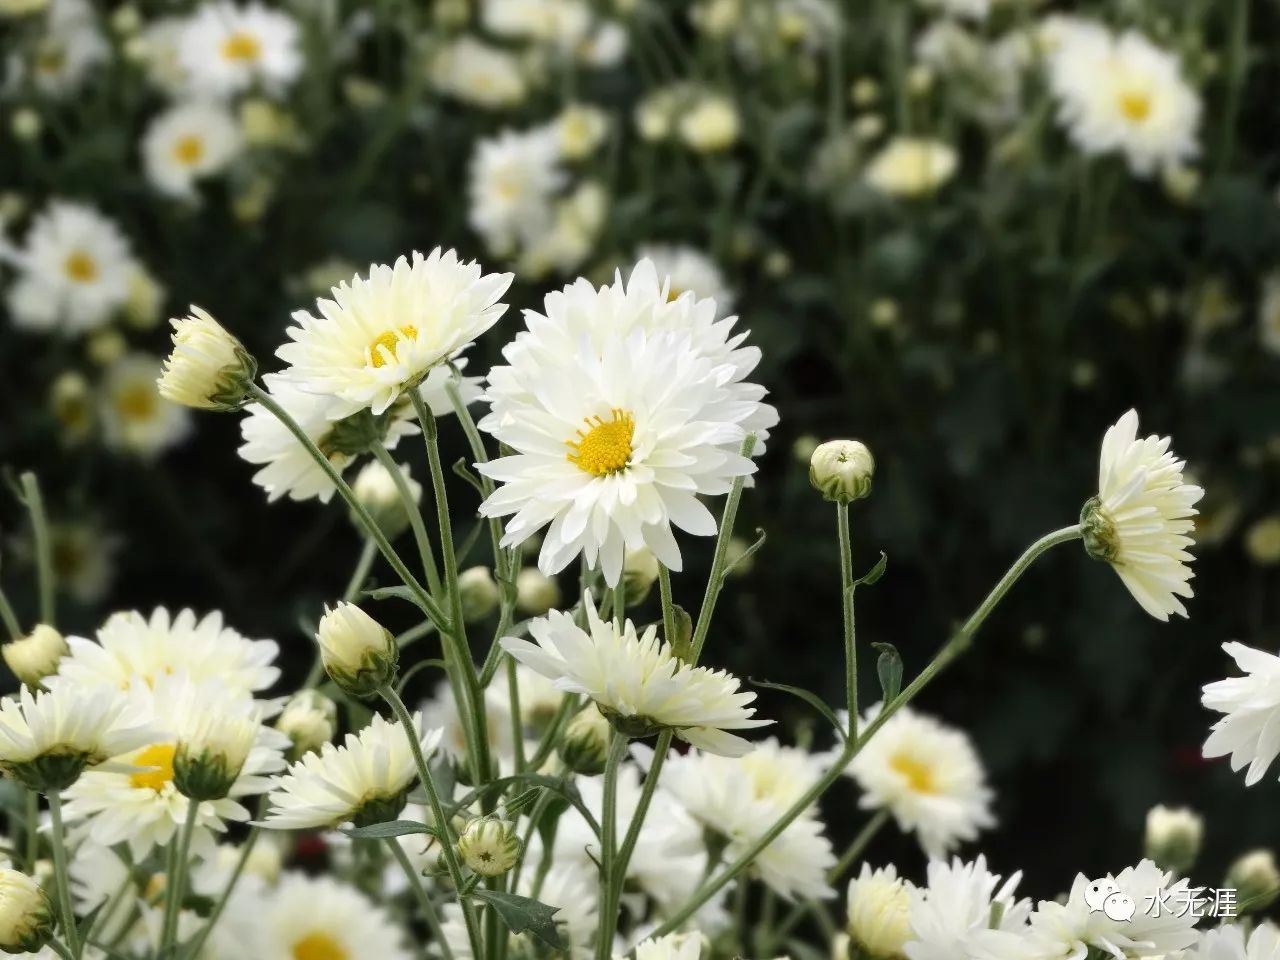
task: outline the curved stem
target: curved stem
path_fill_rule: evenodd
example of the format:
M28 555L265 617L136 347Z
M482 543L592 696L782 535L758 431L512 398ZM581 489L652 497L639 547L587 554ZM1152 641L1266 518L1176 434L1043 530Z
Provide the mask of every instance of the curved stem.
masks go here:
M1048 534L1035 542L1018 558L965 623L943 646L935 657L913 681L891 701L883 707L858 738L848 738L833 766L782 815L717 876L704 882L685 904L654 931L650 936L658 937L676 930L721 889L741 873L796 819L813 805L844 772L848 764L875 733L896 711L911 701L943 669L970 646L974 634L1013 585L1038 557L1053 546L1079 538L1082 532L1077 524Z
M393 855L400 865L409 883L410 888L422 911L422 917L440 950L444 960L454 960L454 955L445 935L435 906L421 883L421 879L404 850L396 838L388 838L387 844Z
M79 958L81 951L70 888L60 794L55 791L48 794L51 817L53 859L59 911L64 940L72 957Z
M482 948L483 942L474 909L468 900L463 896L464 878L455 847L457 839L438 792L423 753L414 722L403 702L391 685L383 685L377 692L388 703L407 737L418 772L427 794L443 857L451 880L458 894L471 947L473 957L480 958L484 956Z

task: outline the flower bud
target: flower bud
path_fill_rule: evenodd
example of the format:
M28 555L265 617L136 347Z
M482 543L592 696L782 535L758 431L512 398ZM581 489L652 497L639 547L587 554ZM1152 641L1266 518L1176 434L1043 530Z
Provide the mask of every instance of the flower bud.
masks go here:
M1180 875L1185 875L1194 863L1200 851L1203 834L1203 818L1188 808L1173 808L1157 805L1148 812L1146 820L1145 845L1145 855L1163 869L1172 871Z
M528 567L521 570L516 578L517 606L522 612L534 616L540 616L559 604L561 597L561 591L555 579L547 577L535 567Z
M323 744L330 742L336 731L336 706L332 700L315 690L302 690L290 699L275 722L276 729L292 741L291 757L295 760L308 753L319 750Z
M123 313L123 318L127 324L137 329L152 329L160 320L165 290L145 269L136 266L131 269L128 280L128 291Z
M35 953L47 943L53 932L54 920L52 905L40 885L32 878L16 870L0 870L0 950L10 954Z
M463 571L458 577L458 587L462 605L463 617L466 622L474 622L487 618L500 603L501 593L488 568L481 566L476 566Z
M10 119L11 132L17 141L32 141L39 137L43 126L42 120L39 113L33 109L24 107L14 111Z
M606 765L611 731L610 724L593 703L575 715L566 726L559 752L561 760L575 773L592 776L602 773Z
M659 562L653 552L646 547L625 551L622 572L626 606L632 606L641 603L646 599L659 575Z
M94 418L94 401L87 380L78 371L65 371L54 380L50 389L49 404L51 412L62 428L65 441L72 443L82 442L88 435Z
M686 145L696 152L706 154L722 152L733 146L739 138L741 123L738 111L732 100L721 96L711 95L703 98L680 116L678 123L679 135Z
M1280 872L1273 853L1266 849L1256 849L1241 856L1229 867L1223 884L1225 888L1237 890L1237 903L1248 912L1262 911L1274 903L1280 893Z
M874 871L864 862L861 874L850 883L847 896L847 932L850 938L850 957L865 955L882 960L902 957L904 944L911 938L910 922L911 887L904 879L897 877L896 870L892 865Z
M86 355L95 364L102 367L107 367L119 361L128 351L128 344L123 335L117 330L108 328L94 332L86 341Z
M1244 539L1246 551L1255 564L1262 566L1272 566L1280 563L1280 514L1273 514L1256 522L1246 531Z
M173 349L166 361L158 385L161 396L173 402L200 409L231 411L238 409L247 401L247 389L257 374L257 363L237 339L229 334L209 313L193 305L189 317L171 319Z
M48 624L39 624L27 636L3 645L0 652L12 672L27 686L37 688L41 686L43 679L55 673L60 660L68 651L68 645L58 630Z
M820 444L814 451L810 459L810 483L821 492L826 500L846 504L865 497L870 493L875 467L875 461L869 449L857 440L835 440Z
M321 649L323 664L330 678L347 692L359 697L372 696L380 686L393 682L397 672L398 647L392 634L361 609L351 603L340 602L332 609L327 609L320 622L316 636Z
M255 742L260 724L257 717L238 717L212 714L196 724L194 729L185 733L176 748L173 759L173 783L180 793L192 800L199 801L219 800L227 796L237 780Z
M521 850L521 843L516 833L514 824L494 818L485 817L471 821L458 839L457 846L458 854L470 869L481 876L492 877L500 876L514 867Z
M392 474L379 461L370 461L358 474L351 487L358 502L366 509L378 527L388 539L393 539L405 531L410 525L410 515ZM399 468L415 505L421 501L422 487L410 477L408 465L400 465ZM352 513L352 522L359 526L359 519Z

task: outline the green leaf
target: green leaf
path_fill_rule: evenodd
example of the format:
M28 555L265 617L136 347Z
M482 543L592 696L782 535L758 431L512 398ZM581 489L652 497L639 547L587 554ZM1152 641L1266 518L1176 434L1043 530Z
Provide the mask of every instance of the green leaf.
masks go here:
M419 834L437 835L435 829L425 824L416 821L402 820L396 820L360 827L340 830L343 834L354 839L387 839L406 835Z
M548 946L557 950L562 948L562 942L553 917L560 910L530 898L485 888L478 887L470 894L490 904L512 932L518 934L526 931Z
M748 678L748 682L755 686L776 690L792 695L805 702L825 718L843 739L847 739L847 733L830 707L815 694L805 689L784 684Z
M425 611L424 607L416 594L406 586L387 586L363 591L363 595L378 600L397 598L404 600Z
M888 703L896 697L901 688L903 672L903 662L896 648L891 643L871 643L872 648L880 650L880 654L877 662L877 672L883 695L884 703Z
M689 613L681 606L673 604L674 619L676 632L675 636L667 638L675 656L683 662L687 662L692 651L691 646L693 631L693 622Z
M854 581L854 586L864 585L868 586L873 585L879 581L885 572L887 567L887 556L882 550L879 559L872 569L862 577Z

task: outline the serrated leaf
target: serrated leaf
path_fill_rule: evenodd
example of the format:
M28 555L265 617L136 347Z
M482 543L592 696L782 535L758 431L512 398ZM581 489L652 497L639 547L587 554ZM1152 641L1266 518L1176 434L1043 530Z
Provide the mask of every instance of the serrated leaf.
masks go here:
M815 694L805 689L783 684L749 678L748 682L755 686L777 690L794 696L802 700L822 715L838 733L842 740L847 738L847 733L830 707Z
M490 904L512 932L517 934L527 932L553 949L562 949L562 942L554 918L559 909L530 898L504 892L477 887L470 894Z
M887 704L896 697L901 688L903 672L903 662L896 648L891 643L871 643L873 648L880 650L880 654L877 662L877 672L883 695L883 702Z
M436 836L436 831L432 827L416 821L402 820L396 820L360 827L340 830L343 834L354 839L385 839L414 834L425 834Z
M864 585L868 586L873 585L880 580L887 568L887 555L881 551L879 560L867 573L860 578L854 581L855 586L860 585Z

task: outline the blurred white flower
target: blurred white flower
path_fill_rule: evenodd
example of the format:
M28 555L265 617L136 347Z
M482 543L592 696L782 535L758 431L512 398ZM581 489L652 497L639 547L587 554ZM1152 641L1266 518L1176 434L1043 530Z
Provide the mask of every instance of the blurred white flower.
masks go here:
M1187 955L1198 960L1272 960L1280 955L1280 928L1270 921L1265 921L1246 933L1245 925L1237 923L1225 923L1203 931L1197 944Z
M162 193L181 198L194 197L196 183L222 172L242 150L242 140L239 127L234 118L225 107L211 102L190 101L172 107L154 118L144 134L141 147L145 171L153 186Z
M741 118L736 105L732 99L723 95L709 93L700 97L686 110L681 113L677 122L677 127L681 140L697 153L718 153L727 150L737 142L741 128Z
M505 108L519 103L527 97L528 85L519 61L510 52L465 34L435 52L430 65L431 79L439 91L471 105L492 109Z
M28 47L13 54L9 59L9 80L16 84L27 80L44 95L60 98L69 96L83 87L94 68L109 59L110 47L101 29L94 7L86 0L51 0L45 8L39 28Z
M652 264L660 281L666 284L668 300L674 300L691 291L696 300L710 299L715 301L719 314L726 315L732 311L734 297L720 268L708 254L689 245L652 244L641 247L637 254L637 261L649 260Z
M900 136L893 139L869 161L864 173L867 182L876 189L889 195L910 198L931 194L951 179L957 167L958 157L953 147L940 141Z
M252 907L258 915L249 930L250 949L245 953L257 960L352 960L359 957L376 957L380 960L410 960L414 955L407 947L406 933L393 916L358 890L327 876L310 876L292 871L285 874L274 891Z
M927 886L913 890L910 917L911 938L904 948L908 960L951 960L959 954L968 957L990 957L998 955L1009 939L1008 934L1021 934L1031 913L1031 900L1015 900L1015 891L1021 878L1017 871L1001 884L1001 877L988 871L984 856L979 855L974 862L932 860L927 867Z
M101 418L104 440L109 448L134 454L144 459L152 459L185 439L193 431L189 409L164 399L159 393L158 382L163 373L163 363L160 358L144 354L129 354L112 364L104 375L101 391Z
M540 127L525 132L506 131L478 141L470 162L468 182L469 222L495 256L510 257L522 246L550 232L553 217L552 198L564 187L566 176L560 165L561 152L557 131L551 127Z
M298 24L287 14L254 1L243 5L221 0L206 0L187 23L178 39L178 59L196 94L225 97L256 87L273 94L281 93L300 73L303 65Z

